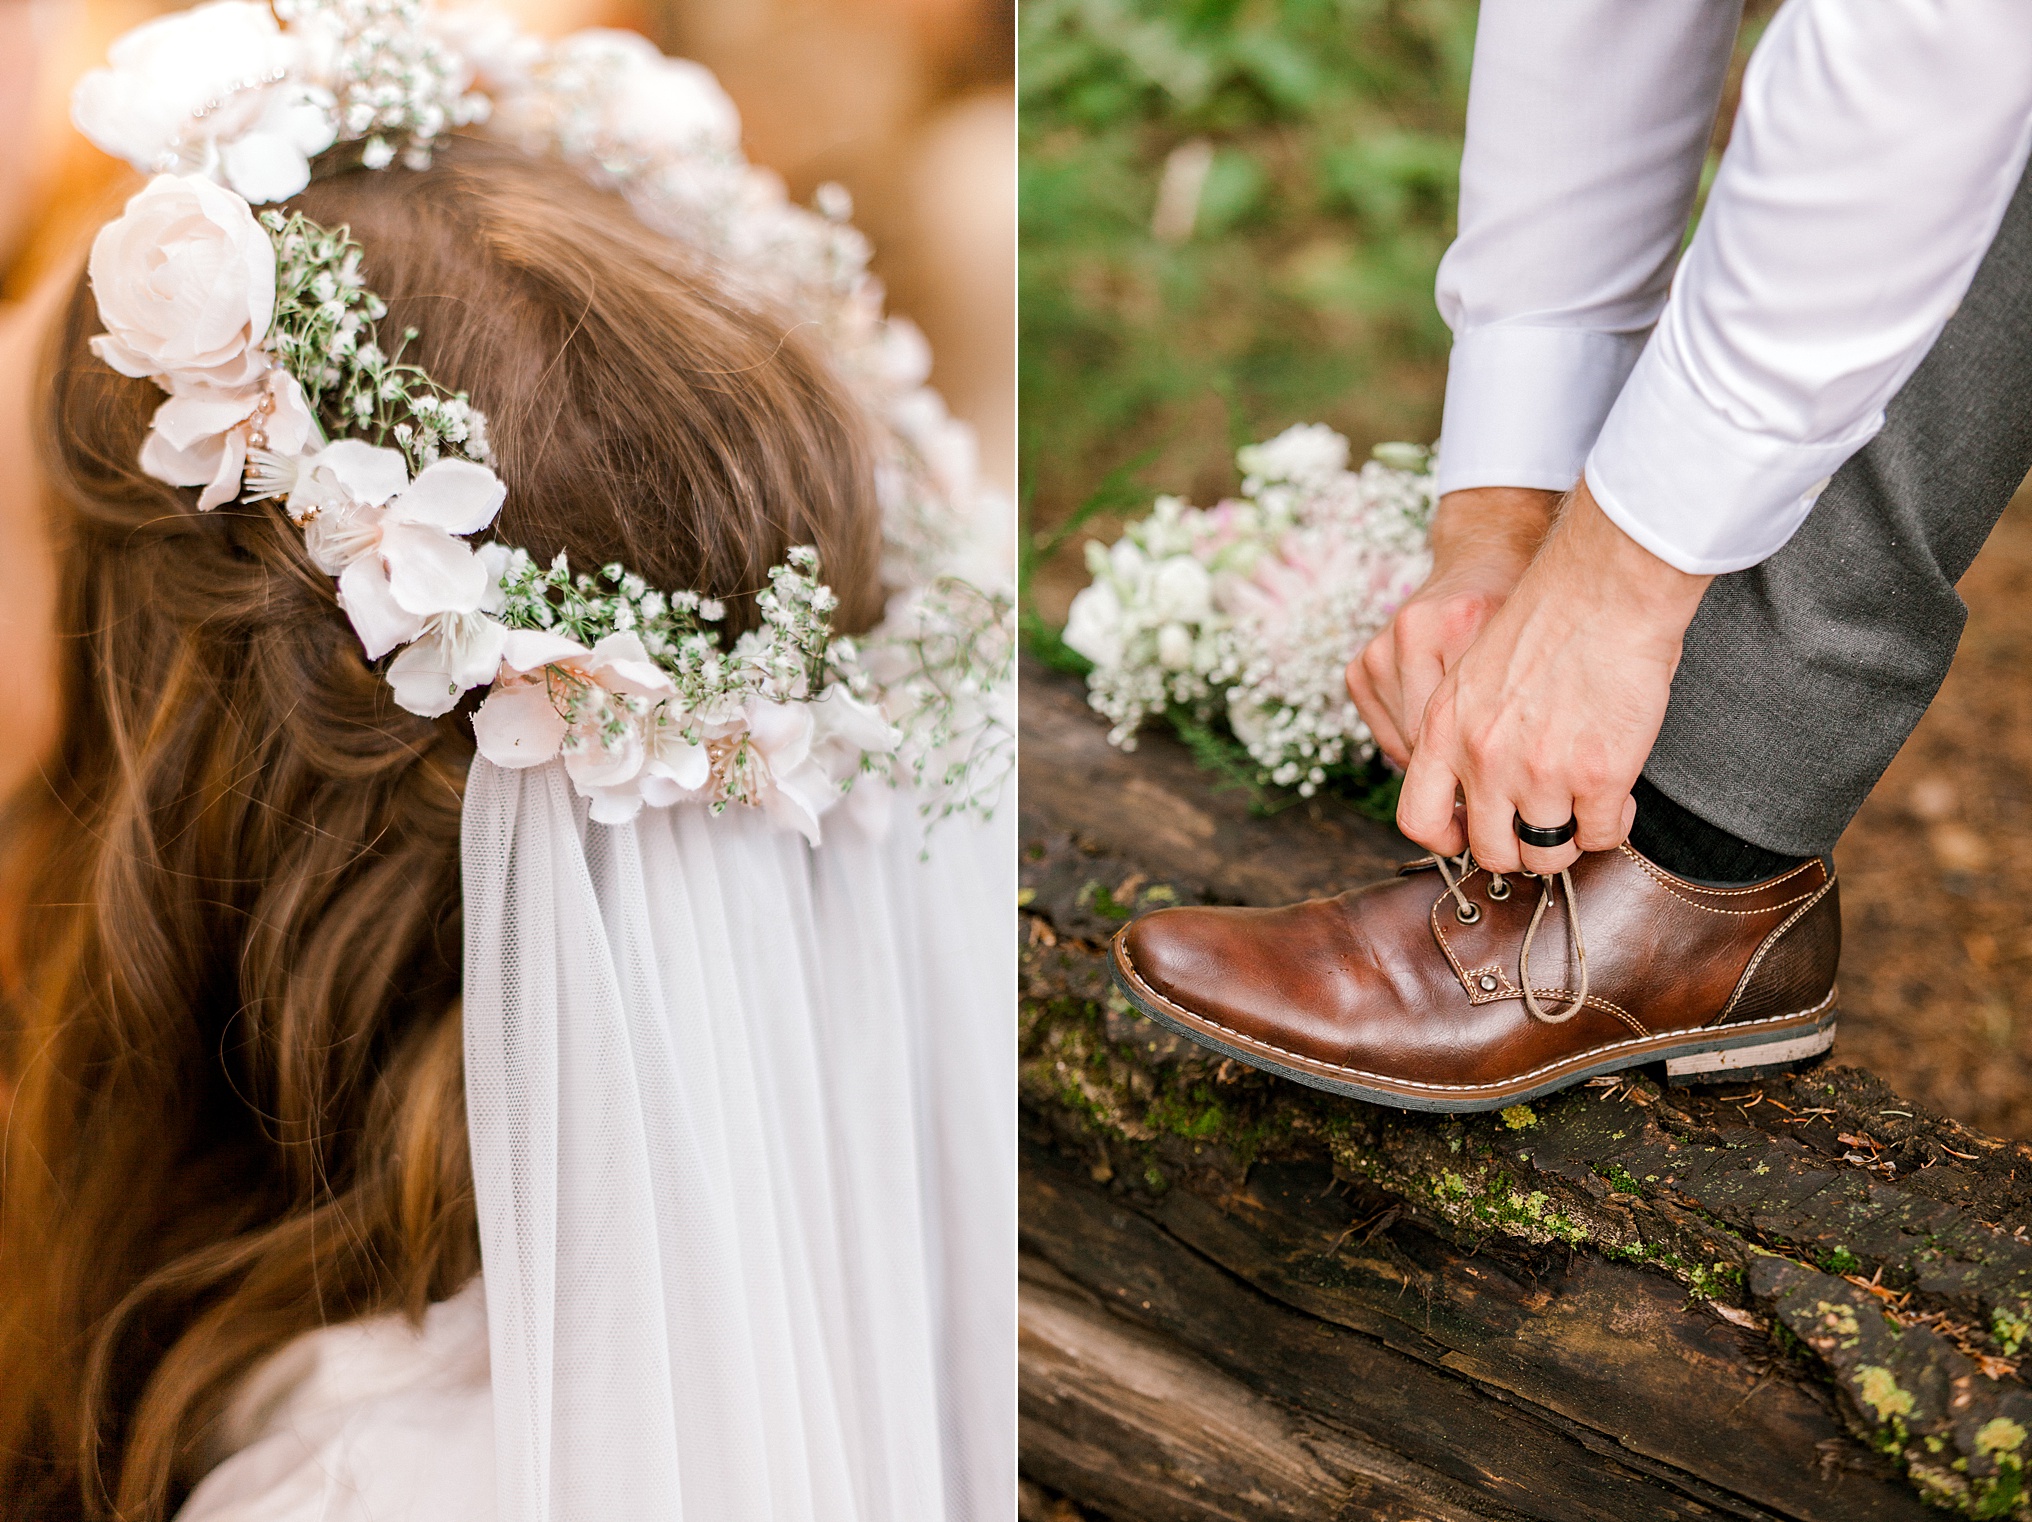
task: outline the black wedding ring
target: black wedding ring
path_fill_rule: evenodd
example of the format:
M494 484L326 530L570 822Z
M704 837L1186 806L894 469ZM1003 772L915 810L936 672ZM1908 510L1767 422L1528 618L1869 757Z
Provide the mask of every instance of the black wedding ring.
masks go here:
M1513 813L1513 825L1516 836L1525 844L1542 849L1553 849L1569 843L1577 833L1577 819L1572 817L1563 825L1551 829L1526 824L1519 815Z

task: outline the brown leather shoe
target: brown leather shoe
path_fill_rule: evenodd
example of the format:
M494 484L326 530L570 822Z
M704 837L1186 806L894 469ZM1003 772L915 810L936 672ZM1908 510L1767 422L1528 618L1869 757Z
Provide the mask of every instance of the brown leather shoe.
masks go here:
M1151 913L1119 931L1112 945L1115 979L1139 1010L1193 1040L1266 1071L1371 1102L1419 1110L1476 1111L1516 1104L1598 1075L1663 1060L1669 1077L1686 1081L1743 1077L1815 1058L1833 1044L1836 1018L1834 979L1840 944L1838 894L1832 872L1817 858L1763 883L1737 888L1704 887L1666 872L1627 846L1583 857L1562 880L1495 876L1471 864L1429 858L1406 865L1392 882L1284 908L1175 908Z

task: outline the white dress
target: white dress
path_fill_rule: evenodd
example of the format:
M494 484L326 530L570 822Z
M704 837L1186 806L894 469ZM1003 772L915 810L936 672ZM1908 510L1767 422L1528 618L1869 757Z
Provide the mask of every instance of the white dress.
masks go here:
M484 1288L478 1279L458 1296L430 1308L420 1329L398 1315L327 1328L299 1338L260 1367L238 1392L227 1417L222 1447L230 1454L201 1484L179 1517L214 1522L290 1522L296 1519L372 1519L376 1522L491 1522L495 1515L494 1432Z
M475 1522L530 1512L529 1450L549 1517L635 1522L1005 1522L1014 1516L1014 809L990 823L948 819L928 838L901 795L885 825L864 806L833 809L815 850L750 810L652 809L627 827L588 826L560 771L476 772L468 791L468 918L489 848L472 812L484 807L522 833L504 893L541 894L560 946L536 956L526 934L502 960L514 989L483 995L468 946L468 1084L501 1059L475 1031L474 1002L489 999L519 1011L563 1009L552 1080L562 1095L594 1064L636 1075L599 1113L621 1112L651 1159L640 1207L590 1223L574 1218L575 1189L570 1125L557 1152L545 1225L561 1246L509 1295L505 1253L459 1295L431 1308L420 1329L395 1316L313 1331L273 1356L242 1385L222 1426L222 1457L179 1513L179 1522ZM562 1351L544 1381L542 1421L496 1424L495 1376L532 1355L503 1332L532 1318ZM612 938L613 1028L587 1018L577 941ZM488 1186L508 1153L483 1100L473 1123L485 1238ZM654 1449L658 1473L589 1507L604 1476ZM488 918L517 926L514 903ZM562 838L555 863L535 848Z

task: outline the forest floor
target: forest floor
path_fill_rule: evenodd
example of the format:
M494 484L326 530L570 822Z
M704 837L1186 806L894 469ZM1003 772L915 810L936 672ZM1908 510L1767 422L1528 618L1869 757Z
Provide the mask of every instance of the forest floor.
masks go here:
M1912 1099L1995 1135L2032 1139L2032 488L2021 492L1960 586L1971 615L1959 652L1938 698L1836 850L1843 895L1844 947L1839 978L1843 1019L1834 1058L1872 1070Z

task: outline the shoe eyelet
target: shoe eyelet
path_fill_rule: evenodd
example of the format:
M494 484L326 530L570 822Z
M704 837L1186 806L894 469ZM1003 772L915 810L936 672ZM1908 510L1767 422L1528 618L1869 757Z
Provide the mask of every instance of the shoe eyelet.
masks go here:
M1456 907L1456 917L1462 925L1471 925L1477 923L1483 915L1478 905L1470 903L1463 907Z
M1502 877L1493 877L1486 890L1489 900L1500 902L1506 900L1511 894L1511 889L1506 879Z

